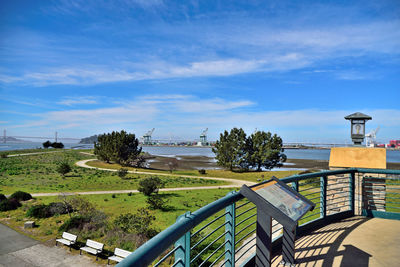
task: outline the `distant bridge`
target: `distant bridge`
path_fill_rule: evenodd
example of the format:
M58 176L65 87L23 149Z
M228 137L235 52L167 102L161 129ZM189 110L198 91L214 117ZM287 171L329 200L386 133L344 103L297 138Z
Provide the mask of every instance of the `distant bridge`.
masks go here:
M348 146L352 144L348 143L339 143L319 142L283 142L284 147L301 147L305 146L318 147L327 147ZM52 140L52 139L56 140L75 141L79 142L82 138L66 137L58 137L56 132L54 137L34 136L18 136L14 135L6 136L5 131L3 136L0 141L6 142L8 137L19 139L29 139L48 140ZM171 139L164 138L160 139L153 139L152 142L157 143L177 144L180 143L195 143L201 141L196 139L192 140L184 139L179 139L175 138ZM210 141L210 143L215 143L215 141Z

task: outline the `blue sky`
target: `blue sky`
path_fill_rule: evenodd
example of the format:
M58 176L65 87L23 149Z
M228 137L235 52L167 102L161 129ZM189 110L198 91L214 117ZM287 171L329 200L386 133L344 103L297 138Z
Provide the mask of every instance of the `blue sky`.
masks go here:
M204 128L209 127L209 139L215 140L221 131L235 127L243 127L249 134L256 129L277 133L287 142L350 142L349 123L343 117L359 110L373 117L367 124L367 132L379 126L378 140L400 139L400 1L201 1L133 0L117 1L93 0L37 1L3 0L0 5L0 129L6 129L9 135L52 136L56 130L61 137L84 137L94 134L123 129L141 136L149 129L155 127L154 137L197 139Z

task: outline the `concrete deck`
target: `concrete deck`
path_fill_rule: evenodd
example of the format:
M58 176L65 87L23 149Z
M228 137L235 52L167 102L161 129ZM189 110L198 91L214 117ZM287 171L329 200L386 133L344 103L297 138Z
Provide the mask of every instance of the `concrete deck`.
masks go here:
M69 253L67 249L55 246L49 247L41 243L21 234L2 224L0 224L0 267L46 267L50 266L65 267L92 267L90 266L96 267L101 266L94 263L90 258L85 255L74 255Z
M360 266L400 266L400 221L376 218L352 217L323 227L310 233L296 240L296 266L324 266L322 267L339 266L344 267L349 266L353 267ZM273 266L280 266L281 256L276 256L273 261Z

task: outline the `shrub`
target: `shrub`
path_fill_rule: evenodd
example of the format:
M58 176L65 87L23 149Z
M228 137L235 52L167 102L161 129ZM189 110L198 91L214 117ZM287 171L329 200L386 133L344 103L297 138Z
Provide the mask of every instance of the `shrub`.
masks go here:
M138 191L143 193L144 195L149 196L154 193L158 193L158 190L163 187L165 183L158 177L147 177L149 178L142 179L139 183Z
M84 223L88 221L88 218L80 216L74 216L65 221L59 228L59 231L63 231L62 232L71 230L72 229L82 229Z
M60 202L53 202L48 205L42 204L33 206L28 209L27 214L28 217L42 218L46 218L51 217L57 214L65 214L71 212L72 210L71 206L65 205L64 203Z
M0 211L5 211L14 210L21 206L21 205L17 199L11 198L9 199L7 199L0 202Z
M164 200L161 196L157 194L158 195L151 195L147 198L146 202L148 203L150 208L153 209L163 209L167 201Z
M2 158L7 158L7 154L5 153L1 153L0 156Z
M198 170L199 174L203 174L202 175L206 174L206 170L205 169L202 169Z
M154 216L150 214L149 210L144 208L140 208L135 214L128 213L119 215L114 221L115 226L116 226L125 232L128 233L144 234L147 238L151 238L157 234L157 231L151 228L151 223L155 220Z
M118 176L121 178L126 178L124 177L128 174L128 170L124 168L120 168L117 172Z
M32 198L31 194L21 191L17 191L13 193L10 197L10 199L15 199L19 201L24 201L32 199Z
M112 194L112 198L116 198L116 195L114 194Z
M47 206L49 213L53 216L57 214L65 214L69 213L73 211L72 206L67 203L57 202L52 202Z
M0 201L6 200L7 199L5 195L4 194L0 194Z
M43 204L39 204L41 205L35 205L29 208L26 214L29 217L42 218L46 218L51 216L47 207L47 205Z
M81 197L77 197L77 196L70 199L69 203L74 211L76 211L80 216L85 217L89 217L96 212L95 206L92 203L85 199Z
M71 165L70 167L69 163L65 162L60 162L62 163L59 163L56 169L56 171L62 175L62 176L66 176L64 175L71 171Z

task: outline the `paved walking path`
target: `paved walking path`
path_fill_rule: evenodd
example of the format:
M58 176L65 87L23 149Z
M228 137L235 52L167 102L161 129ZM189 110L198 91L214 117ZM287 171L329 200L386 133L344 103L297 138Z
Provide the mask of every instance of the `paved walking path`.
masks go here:
M131 171L127 171L130 173L141 174L146 174L162 176L169 176L189 178L199 178L209 180L215 180L228 182L232 184L231 187L240 187L245 184L250 185L255 184L256 183L248 181L226 178L213 177L203 176L183 175L171 174L152 172ZM77 166L87 168L115 172L119 170L114 169L100 168L87 165L87 162L94 161L98 159L85 159L87 160L82 160L75 163Z
M19 233L0 223L0 266L15 267L45 267L52 266L63 267L72 266L83 267L100 266L92 262L87 255L73 255L67 250L60 247L49 247L39 242Z
M40 154L55 153L62 152L62 150L57 150L57 151L41 152L33 152L29 153L15 154L7 155L7 157L11 157L24 156L36 155Z

